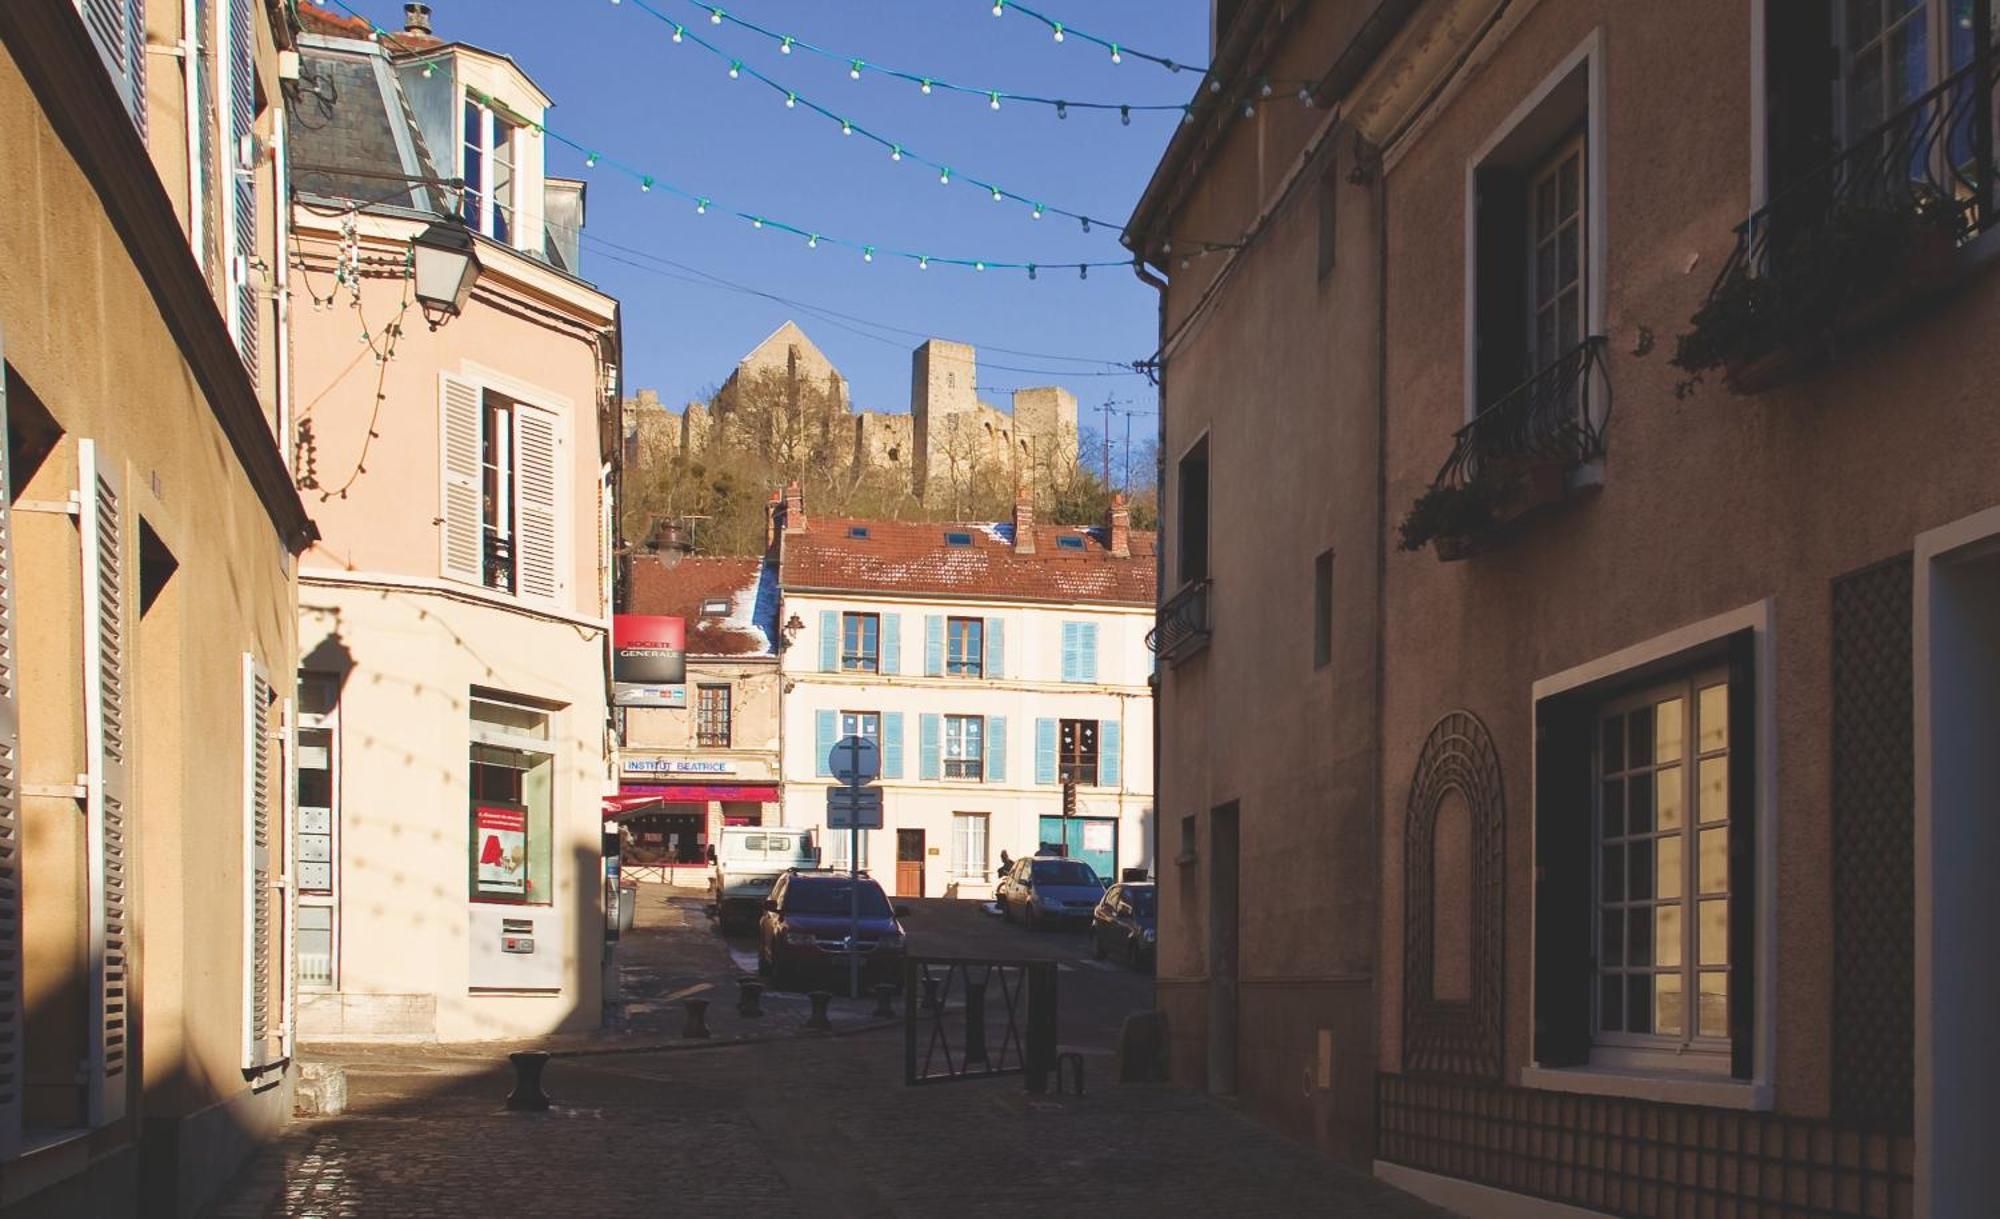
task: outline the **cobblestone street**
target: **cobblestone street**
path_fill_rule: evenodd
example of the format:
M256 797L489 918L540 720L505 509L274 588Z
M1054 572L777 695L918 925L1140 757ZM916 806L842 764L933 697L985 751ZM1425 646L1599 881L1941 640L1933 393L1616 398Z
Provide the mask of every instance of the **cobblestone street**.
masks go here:
M624 942L628 1031L560 1045L545 1080L556 1107L544 1114L508 1113L501 1104L512 1083L503 1048L486 1046L352 1047L309 1055L346 1066L350 1109L341 1117L297 1121L210 1212L217 1219L338 1216L779 1215L1088 1214L1147 1206L1188 1214L1432 1217L1441 1213L1273 1134L1207 1097L1168 1086L1111 1086L1102 1021L1090 1019L1089 991L1143 995L1142 979L1076 963L1063 974L1066 1039L1089 1060L1085 1095L1029 1097L1018 1077L913 1088L904 1085L902 1028L870 1027L861 1005L835 1006L836 1035L798 1034L804 1004L795 996L773 995L757 1043L678 1046L678 1006L662 999L698 986L729 1007L733 963L723 941L689 915L699 905L648 888L637 931ZM931 946L1057 956L1076 950L1074 941L980 923L977 909L925 910ZM732 1010L714 1020L718 1039L743 1033Z

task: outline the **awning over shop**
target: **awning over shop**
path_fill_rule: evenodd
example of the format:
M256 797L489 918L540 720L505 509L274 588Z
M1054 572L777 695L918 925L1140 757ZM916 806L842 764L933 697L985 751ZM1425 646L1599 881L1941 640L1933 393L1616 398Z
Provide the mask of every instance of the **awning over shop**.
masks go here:
M605 819L619 818L667 804L705 804L712 801L731 801L775 803L781 798L776 785L669 785L625 784L617 795L604 797L603 808Z

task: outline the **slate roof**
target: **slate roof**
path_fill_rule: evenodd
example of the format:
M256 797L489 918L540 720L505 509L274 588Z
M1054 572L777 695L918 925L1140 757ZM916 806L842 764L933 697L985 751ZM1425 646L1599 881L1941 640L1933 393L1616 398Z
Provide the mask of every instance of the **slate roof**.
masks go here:
M655 556L635 556L628 567L626 613L683 617L687 628L686 644L688 656L776 656L770 642L777 633L778 584L776 567L759 558L686 556L671 564ZM731 608L725 615L704 615L704 601L727 599Z
M1044 525L1036 527L1036 553L1025 556L1014 551L1012 524L911 522L808 516L805 531L782 535L781 581L786 590L903 593L1075 603L1150 606L1155 602L1155 533L1131 531L1129 558L1111 555L1106 530ZM969 545L948 544L947 532L968 536ZM1059 547L1058 538L1081 539L1082 549ZM851 536L856 527L867 529L866 538Z

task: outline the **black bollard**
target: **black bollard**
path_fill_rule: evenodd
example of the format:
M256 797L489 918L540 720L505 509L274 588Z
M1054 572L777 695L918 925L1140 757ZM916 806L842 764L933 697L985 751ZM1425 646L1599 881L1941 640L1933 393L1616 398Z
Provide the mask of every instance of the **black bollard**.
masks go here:
M738 1009L739 1015L746 1017L760 1017L764 1014L761 1007L761 998L764 988L763 983L751 978L739 979L739 996Z
M551 1102L542 1087L541 1079L543 1071L551 1056L546 1051L520 1051L508 1055L516 1070L515 1087L506 1100L506 1109L521 1111L542 1111L550 1108Z
M830 991L816 990L809 993L812 1006L812 1013L805 1025L808 1029L824 1031L832 1028L828 1012L828 1006L832 997Z
M706 1023L706 1011L709 1003L707 999L691 998L684 1001L685 1019L682 1036L686 1038L708 1038L710 1033Z
M893 1019L896 1014L893 1002L894 995L898 988L895 984L886 982L878 984L873 988L877 997L877 1005L872 1014L875 1019Z
M965 990L965 1035L963 1059L966 1064L984 1064L989 1060L986 1043L985 1002L986 983L966 981Z
M1079 1052L1067 1051L1059 1054L1056 1060L1056 1089L1059 1095L1064 1092L1064 1066L1068 1065L1072 1069L1075 1095L1080 1096L1084 1095L1084 1060Z

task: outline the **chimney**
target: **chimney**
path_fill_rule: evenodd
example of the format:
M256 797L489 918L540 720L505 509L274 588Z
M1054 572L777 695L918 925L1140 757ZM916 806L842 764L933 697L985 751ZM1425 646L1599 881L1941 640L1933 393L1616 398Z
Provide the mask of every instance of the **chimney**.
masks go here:
M414 35L431 36L433 31L431 20L431 5L424 3L406 3L404 7L405 21L405 33Z
M806 529L806 516L802 489L798 480L794 479L785 488L783 510L784 530L787 534L802 532Z
M1023 494L1018 497L1014 507L1014 549L1017 554L1030 555L1036 553L1034 504L1030 496Z
M687 535L687 531L683 522L663 520L657 524L649 540L648 547L666 567L675 566L685 556L692 553L694 548Z
M1113 557L1130 558L1130 512L1126 505L1124 497L1121 493L1113 496L1109 512L1109 547Z

